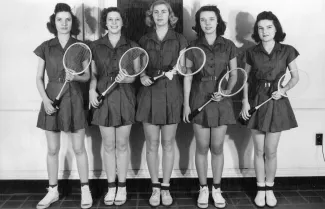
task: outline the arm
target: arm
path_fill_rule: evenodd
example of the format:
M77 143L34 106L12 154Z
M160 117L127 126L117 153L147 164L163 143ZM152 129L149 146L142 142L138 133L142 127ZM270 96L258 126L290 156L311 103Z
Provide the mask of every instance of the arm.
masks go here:
M36 78L36 82L37 88L42 99L46 113L50 115L51 114L52 114L57 111L56 110L52 105L53 101L52 101L49 99L45 90L44 80L45 66L45 61L41 58L38 59L38 64Z
M246 121L250 116L251 115L247 112L251 109L250 108L248 97L248 90L249 84L247 81L243 89L242 107L242 109L240 114ZM245 70L249 78L249 75L251 71L251 67L250 65L246 63L245 68Z
M98 95L97 91L96 93L97 81L97 70L96 65L94 61L92 61L91 66L91 75L90 79L89 96L90 102L93 107L97 108L100 103L97 99Z

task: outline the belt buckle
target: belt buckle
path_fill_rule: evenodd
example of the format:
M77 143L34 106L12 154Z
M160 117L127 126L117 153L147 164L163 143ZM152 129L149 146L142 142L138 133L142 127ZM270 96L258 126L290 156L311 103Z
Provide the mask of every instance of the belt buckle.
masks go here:
M58 80L60 83L64 83L65 81L65 79L60 77L59 79L58 77Z
M271 83L269 82L265 82L265 87L270 87L271 85Z

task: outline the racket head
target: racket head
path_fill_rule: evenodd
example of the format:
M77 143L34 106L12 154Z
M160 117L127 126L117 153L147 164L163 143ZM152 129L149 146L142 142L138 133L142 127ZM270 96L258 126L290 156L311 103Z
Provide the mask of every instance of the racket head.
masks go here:
M197 47L191 47L182 51L179 57L178 58L176 65L176 69L179 74L185 76L192 76L201 71L203 68L206 62L206 55L204 51L201 48Z
M241 68L234 68L223 75L220 80L218 86L218 91L222 96L226 97L230 97L235 95L239 93L244 87L247 81L248 77L248 76L245 70Z
M310 79L308 74L306 71L298 69L294 69L296 70L287 70L285 74L281 76L278 82L278 90L285 87L291 79L292 77L292 75L297 75L299 76L299 80L295 86L290 89L285 93L282 93L280 90L280 94L285 97L294 98L298 98L302 96L307 93L308 88L310 85Z
M81 74L90 66L92 58L92 54L90 49L86 44L79 42L75 43L74 43L68 47L64 54L63 59L63 65L66 70L70 73L76 75Z
M120 72L126 76L131 77L135 77L141 74L146 68L149 62L149 56L148 54L143 48L139 47L133 47L129 49L121 56L121 57L119 61L119 66Z

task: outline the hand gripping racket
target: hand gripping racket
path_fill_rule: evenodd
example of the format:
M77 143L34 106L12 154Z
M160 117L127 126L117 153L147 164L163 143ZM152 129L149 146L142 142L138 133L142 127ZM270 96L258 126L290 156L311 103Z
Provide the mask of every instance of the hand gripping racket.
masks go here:
M296 98L300 97L307 91L308 87L310 84L310 80L308 75L306 71L296 69L296 70L289 71L291 70L286 71L286 73L282 75L278 81L277 86L277 91L284 97ZM287 86L290 81L292 77L292 73L297 73L299 76L299 80L297 84L284 93L282 89ZM258 105L259 106L251 107L248 113L251 115L255 112L261 107L265 104L272 100L272 96L270 98ZM246 120L240 115L238 119L238 123L239 122L243 125L247 125L250 119Z
M91 50L90 49L86 44L79 42L78 42L69 46L67 50L65 52L63 58L63 65L66 71L67 69L68 73L70 73L74 75L78 75L83 73L89 66L91 62L92 56ZM66 79L59 93L53 102L52 105L54 108L59 109L60 99L62 93L65 86L68 81Z
M154 77L150 77L151 81L154 82L158 79L164 76L165 76L171 80L172 80L174 74L179 74L183 76L192 76L197 73L201 71L201 70L204 66L206 61L206 55L204 51L201 48L197 47L191 47L181 51L181 52L177 60L175 67L171 70L167 72L163 72L159 75Z
M119 61L119 69L122 74L128 77L135 77L139 75L144 71L147 66L149 61L149 57L147 52L143 49L139 47L135 47L128 49L121 57ZM107 93L117 82L116 79L108 88L97 97L97 99L99 102L104 98Z
M218 86L218 91L213 94L218 94L224 97L231 97L239 93L243 88L247 81L248 76L245 70L241 68L234 68L223 75L219 81ZM209 100L204 104L200 107L191 112L188 117L190 121L203 110L204 107L214 100L212 98Z

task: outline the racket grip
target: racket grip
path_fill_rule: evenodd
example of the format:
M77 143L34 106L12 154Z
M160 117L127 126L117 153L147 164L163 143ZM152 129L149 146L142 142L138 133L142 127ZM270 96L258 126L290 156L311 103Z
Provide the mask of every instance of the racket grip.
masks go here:
M101 102L103 99L104 97L101 93L97 98L98 102Z
M155 83L154 77L150 76L149 77L150 81L153 83Z
M89 111L88 109L87 121L89 126L93 125L91 124L93 116L93 111L94 111L93 107L90 107Z
M193 118L200 113L199 109L195 109L194 111L190 113L188 117L190 122L191 121L192 121Z
M240 115L237 120L240 124L245 125L247 125L250 119L245 120L241 115ZM257 109L255 107L251 108L248 112L251 116L254 112L256 112Z
M55 99L52 104L53 107L57 109L59 109L60 100L56 99Z

